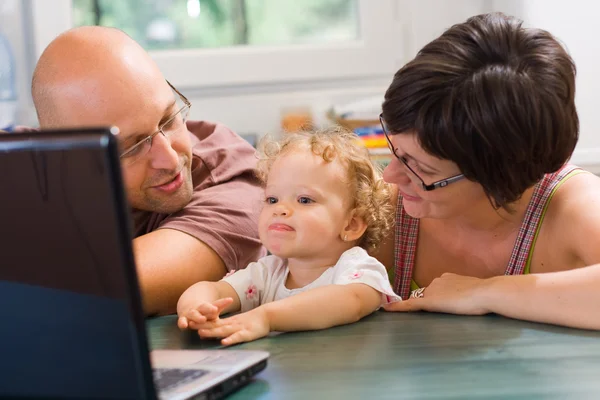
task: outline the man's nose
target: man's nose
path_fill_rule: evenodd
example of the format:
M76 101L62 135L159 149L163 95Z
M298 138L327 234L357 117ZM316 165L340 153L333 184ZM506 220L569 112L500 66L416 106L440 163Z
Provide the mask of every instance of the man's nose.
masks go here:
M170 139L160 132L153 138L150 152L151 166L155 169L175 170L179 165L179 155L172 146Z

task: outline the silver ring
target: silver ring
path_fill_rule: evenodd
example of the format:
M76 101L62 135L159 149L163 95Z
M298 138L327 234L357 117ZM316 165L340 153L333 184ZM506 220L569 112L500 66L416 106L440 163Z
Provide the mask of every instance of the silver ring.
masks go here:
M422 298L424 297L424 293L425 287L421 287L423 288L419 288L412 291L410 297L413 298Z

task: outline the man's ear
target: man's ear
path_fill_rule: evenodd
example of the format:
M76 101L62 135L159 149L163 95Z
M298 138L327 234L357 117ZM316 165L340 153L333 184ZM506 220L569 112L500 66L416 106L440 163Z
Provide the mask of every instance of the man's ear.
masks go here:
M340 238L344 241L356 241L360 239L363 235L367 228L366 221L361 217L356 215L356 211L354 208L350 213L350 214L340 234Z

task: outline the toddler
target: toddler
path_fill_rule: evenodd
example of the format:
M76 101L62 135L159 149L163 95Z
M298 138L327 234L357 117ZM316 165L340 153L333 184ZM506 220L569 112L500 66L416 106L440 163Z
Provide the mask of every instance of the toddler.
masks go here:
M231 272L219 282L198 282L185 291L178 301L178 326L182 329L195 329L202 338L221 338L223 346L254 340L265 336L271 331L317 330L355 322L377 310L382 305L401 300L392 290L385 267L366 252L376 247L390 228L392 215L389 187L371 162L367 151L354 134L338 128L323 131L286 134L281 141L266 140L261 143L262 154L256 171L265 185L265 201L259 220L260 239L271 254L251 264L245 269ZM229 318L220 318L221 313L242 312Z

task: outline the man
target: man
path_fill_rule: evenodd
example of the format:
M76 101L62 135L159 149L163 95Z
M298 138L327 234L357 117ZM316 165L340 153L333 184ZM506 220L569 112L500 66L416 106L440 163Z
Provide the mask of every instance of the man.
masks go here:
M41 128L60 128L116 125L120 130L121 159L125 190L133 213L135 239L133 246L146 314L174 313L179 295L193 283L204 280L218 280L229 270L242 268L265 253L258 239L257 222L262 191L252 172L256 161L254 149L241 138L221 124L186 121L190 106L188 100L167 82L149 55L132 39L117 29L101 27L80 27L63 33L50 44L41 56L33 75L32 94Z

